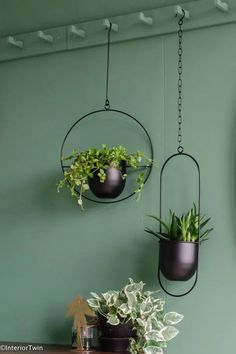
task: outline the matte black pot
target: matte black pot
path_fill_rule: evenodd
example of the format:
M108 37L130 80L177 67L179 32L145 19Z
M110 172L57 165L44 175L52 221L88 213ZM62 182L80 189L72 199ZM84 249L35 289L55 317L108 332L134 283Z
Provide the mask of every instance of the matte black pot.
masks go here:
M127 338L132 337L136 335L135 331L133 329L133 325L131 321L127 323L121 323L117 325L112 325L108 323L107 322L107 318L100 314L98 314L99 322L99 326L102 334L101 337L112 338Z
M100 345L100 349L101 351L110 352L123 352L128 351L129 346L130 338L112 338L100 337L99 340Z
M116 168L112 167L108 168L105 172L106 176L106 179L102 184L98 175L98 171L95 172L93 177L92 178L88 178L88 183L90 188L94 195L98 197L99 198L115 198L119 196L122 192L125 186L126 180L122 178L122 175L126 173L126 163L125 161L121 163L121 168L120 170Z
M159 256L159 260L160 268L162 273L168 280L181 281L187 281L193 276L197 269L198 261L198 243L192 242L168 241L160 240Z

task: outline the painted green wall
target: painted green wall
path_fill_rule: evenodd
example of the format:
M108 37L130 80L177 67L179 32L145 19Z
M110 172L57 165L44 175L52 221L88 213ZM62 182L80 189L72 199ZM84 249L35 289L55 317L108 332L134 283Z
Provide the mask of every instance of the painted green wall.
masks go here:
M67 303L78 293L88 297L90 290L100 291L121 287L129 276L146 282L149 287L158 287L156 274L158 250L157 242L143 233L146 213L155 213L158 209L159 169L154 170L139 204L133 198L116 205L101 205L86 203L86 212L81 212L66 191L59 194L55 192L55 185L61 174L59 163L59 148L65 132L80 115L103 105L104 93L105 47L99 47L78 51L0 64L0 158L1 162L0 187L1 242L0 255L0 340L52 343L70 343L70 320L64 318ZM236 77L235 46L236 24L190 32L185 34L184 51L184 141L187 152L193 153L200 163L202 174L202 210L211 217L215 229L210 241L202 247L200 262L200 276L197 289L190 295L182 299L167 298L167 307L181 312L186 316L179 337L171 343L168 352L174 354L217 354L234 351L233 334L236 312L234 304L236 259L235 222L235 130L236 120ZM156 159L160 167L163 159L176 150L176 36L171 35L112 45L111 95L113 107L126 110L137 117L150 132L154 145ZM192 188L188 180L174 180L173 175L168 177L170 188L166 193L167 207L177 206L182 210L192 202ZM95 122L95 130L90 132L83 144L93 144L99 122ZM194 181L192 171L176 167L180 173ZM175 286L167 284L169 288L175 290Z

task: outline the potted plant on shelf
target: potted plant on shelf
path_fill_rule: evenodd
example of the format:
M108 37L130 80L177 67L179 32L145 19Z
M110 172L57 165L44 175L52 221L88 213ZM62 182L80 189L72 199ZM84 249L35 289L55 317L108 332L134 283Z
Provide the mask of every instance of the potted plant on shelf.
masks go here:
M152 164L152 160L147 158L142 152L138 151L134 153L129 153L125 147L121 146L116 146L109 149L104 143L100 149L92 148L88 150L80 152L74 150L70 156L63 158L63 161L70 161L70 165L68 170L64 172L64 178L58 182L58 191L62 188L67 187L70 189L71 195L77 199L78 203L83 210L83 193L89 189L99 198L115 198L120 195L124 188L127 175L126 170L127 166L137 169L143 160L150 165ZM137 186L134 191L137 195L139 197L144 186L144 172L140 172L136 178Z
M158 238L160 242L159 259L160 268L163 274L167 279L185 281L191 278L197 269L198 257L198 229L199 233L200 243L207 240L209 233L214 229L212 228L204 230L204 228L210 220L210 218L205 219L205 216L198 216L196 205L195 204L187 214L183 214L179 217L174 212L170 211L170 223L168 224L156 216L148 215L150 217L156 220L163 227L164 231L162 233L162 228L158 231L146 227L144 231Z
M124 288L119 291L111 290L105 293L99 295L92 292L92 298L87 300L89 306L98 316L101 331L100 344L102 350L114 352L115 351L124 351L128 350L133 354L143 353L148 354L163 354L163 348L167 348L167 342L173 338L180 332L173 326L183 319L183 315L173 312L164 313L164 300L154 296L154 292L142 290L145 284L142 282L136 283L129 277L129 282Z

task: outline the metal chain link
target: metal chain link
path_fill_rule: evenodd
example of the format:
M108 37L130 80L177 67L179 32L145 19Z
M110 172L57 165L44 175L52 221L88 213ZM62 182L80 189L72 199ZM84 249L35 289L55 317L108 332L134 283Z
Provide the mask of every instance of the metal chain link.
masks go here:
M177 100L178 106L178 147L177 149L178 153L183 153L184 149L182 143L182 90L183 82L182 78L183 66L182 58L183 52L182 43L183 33L182 29L183 21L185 16L185 12L182 8L183 14L183 16L179 19L178 23L179 27L178 34L178 102Z

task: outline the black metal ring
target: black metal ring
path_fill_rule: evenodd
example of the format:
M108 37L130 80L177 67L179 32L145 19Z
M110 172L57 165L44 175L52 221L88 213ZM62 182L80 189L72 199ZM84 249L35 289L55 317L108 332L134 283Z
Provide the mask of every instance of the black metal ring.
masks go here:
M150 137L149 134L146 129L136 118L129 114L123 111L115 109L107 108L103 109L102 109L90 112L86 114L77 120L70 128L67 132L63 140L61 147L60 153L60 157L61 167L64 174L65 170L65 166L63 164L63 151L66 140L73 128L83 120L92 115L94 115L101 112L113 112L118 113L127 117L135 121L142 129L146 135L147 136L150 147L151 155L151 159L153 162L154 154L153 149L153 145ZM135 195L135 192L132 192L132 193L125 197L117 200L109 201L96 200L83 195L83 199L84 198L90 201L103 204L110 204L120 202L125 200L129 198L134 195ZM152 163L151 165L146 167L147 169L148 167L148 172L144 181L144 183L146 183L150 175L152 168Z
M158 278L160 285L164 292L171 296L176 297L180 297L184 296L188 294L193 290L197 283L198 277L198 262L199 258L200 240L200 204L201 200L200 198L201 186L200 169L199 165L197 161L194 157L189 154L182 152L178 152L178 153L171 155L164 163L161 170L160 177L160 203L159 208L160 208L159 212L160 220L162 217L162 179L164 170L168 162L172 159L179 156L185 156L189 158L194 162L197 169L198 175L198 240L197 245L198 243L197 249L198 249L197 253L198 257L197 262L197 268L195 274L195 280L191 288L187 291L183 293L179 294L174 294L167 291L161 281L160 272L161 274L160 265L160 261L159 259L158 270ZM161 223L160 225L160 233L161 231ZM182 147L181 145L178 149Z

